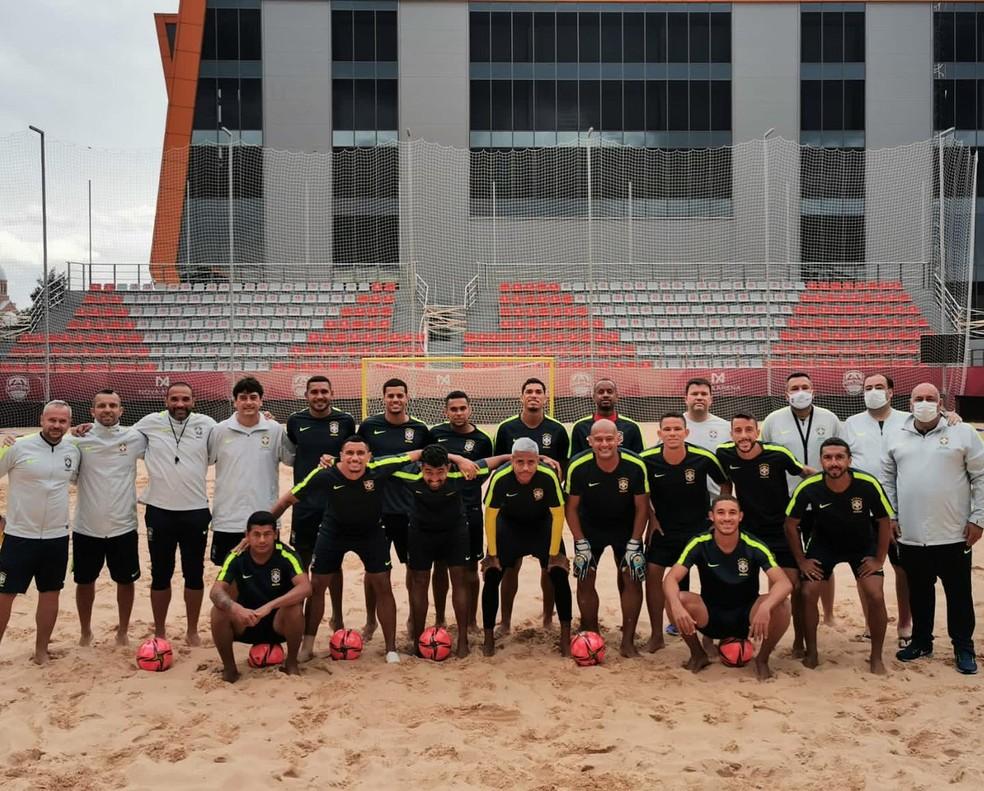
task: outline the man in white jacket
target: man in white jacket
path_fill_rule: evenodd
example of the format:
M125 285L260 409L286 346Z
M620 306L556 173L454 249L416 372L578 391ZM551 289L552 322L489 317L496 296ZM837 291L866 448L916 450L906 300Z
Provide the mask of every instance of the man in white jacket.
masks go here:
M912 642L896 654L898 660L906 662L932 655L936 580L941 580L947 600L947 624L958 672L969 674L978 672L973 643L975 621L971 582L971 548L981 538L984 521L984 444L974 428L966 424L948 425L940 412L940 393L934 385L925 382L915 387L911 396L912 415L888 441L883 460L886 492L896 511L900 560L908 575L913 622Z
M0 477L8 475L8 513L0 553L0 641L5 633L16 594L24 594L33 578L39 594L36 617L37 630L34 662L42 666L49 661L48 645L57 619L59 595L64 583L67 570L69 544L69 484L77 479L80 463L80 453L74 441L64 438L71 425L72 414L70 406L63 401L51 401L42 410L40 432L19 438L13 445L0 449Z

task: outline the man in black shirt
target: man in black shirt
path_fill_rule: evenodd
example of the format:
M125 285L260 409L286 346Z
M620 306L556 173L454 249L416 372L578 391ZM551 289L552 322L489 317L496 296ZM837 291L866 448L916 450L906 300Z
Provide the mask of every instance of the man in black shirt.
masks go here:
M818 605L822 583L830 578L836 565L844 561L851 566L861 593L866 598L868 622L871 638L870 671L876 674L886 674L882 652L887 623L887 616L883 588L884 577L883 568L891 538L891 518L895 515L878 480L871 475L851 468L851 453L847 442L839 438L829 438L820 445L820 457L823 473L806 479L795 490L787 507L786 533L789 546L801 572L805 612L806 668L816 668L819 662L817 645ZM807 512L812 513L812 532L804 554L799 535L799 523ZM877 525L877 536L872 524L873 519Z
M747 414L737 414L732 418L731 431L732 441L719 445L716 454L722 466L734 483L743 514L742 529L753 534L767 545L793 586L791 598L794 655L804 653L804 612L799 568L789 548L784 527L786 506L789 500L788 476L811 477L816 471L800 463L789 449L782 445L765 443L758 439L760 433L757 419Z
M598 631L599 598L596 589L596 566L606 547L611 546L622 582L620 593L623 620L620 653L627 657L639 656L633 640L642 602L642 581L646 572L645 559L642 550L642 539L649 513L646 465L637 455L619 448L617 428L611 420L603 419L594 423L589 438L592 449L572 459L568 471L566 517L575 541L574 573L578 578L577 596L583 630Z
M558 616L561 625L560 648L562 656L570 656L571 593L567 577L568 567L562 540L564 521L564 500L560 482L555 472L540 462L537 445L530 439L521 438L515 442L509 464L497 471L491 478L486 498L485 526L488 539L488 556L483 564L485 571L485 584L483 592L484 654L489 657L495 654L494 628L499 602L499 586L504 570L511 568L524 556L531 555L538 559L542 569L546 570L553 586Z
M233 650L233 641L255 644L287 642L287 653L283 671L289 674L299 674L298 655L304 623L302 603L311 593L311 584L293 550L277 541L277 519L270 512L258 511L249 516L246 529L246 547L228 555L210 592L213 607L211 613L211 629L214 642L223 664L223 679L234 683L239 676Z
M521 409L520 414L500 423L496 430L494 448L496 454L511 454L514 441L525 436L536 442L541 455L555 460L561 465L566 465L569 456L570 440L566 426L544 413L547 400L546 386L539 378L531 377L522 384L520 397ZM522 559L515 567L504 572L501 588L502 596L502 616L500 628L502 634L509 634L514 599L518 590L518 577L522 564ZM541 574L541 589L543 597L543 627L551 627L554 607L553 588L548 574L544 570Z
M385 411L365 419L360 426L357 433L365 439L374 457L402 454L412 450L419 450L432 442L427 425L408 414L408 386L403 380L392 378L383 383L382 394ZM408 513L412 502L403 488L390 482L383 488L383 523L386 534L396 551L399 560L406 565L407 559L407 549ZM367 581L365 590L367 615L367 622L363 634L367 640L375 630L376 622L373 590ZM406 578L408 597L412 602L412 575L407 567Z
M334 408L332 404L333 392L330 380L324 375L314 375L307 380L305 394L309 408L294 413L287 418L286 435L295 450L295 459L293 468L294 484L298 484L313 470L318 467L322 454L338 458L343 441L355 433L356 425L352 415ZM324 501L313 498L298 504L292 512L290 543L299 557L304 568L309 570L324 509ZM342 576L340 572L336 585L330 590L332 605L332 616L330 620L333 629L342 628Z
M596 382L593 389L593 398L595 405L594 413L575 422L571 431L571 457L589 449L588 438L592 424L602 418L612 420L618 429L622 447L638 454L642 452L644 448L640 425L636 422L616 412L619 398L616 382L609 378L603 378Z
M666 570L674 565L683 549L692 538L708 529L709 494L708 479L720 485L724 493L730 493L730 484L714 454L700 447L685 442L688 432L684 416L680 413L666 413L660 420L661 444L645 450L641 455L647 469L651 504L655 518L651 520L647 553L646 601L651 625L651 636L647 646L647 651L654 652L665 646L662 625L664 603L662 582Z
M472 411L468 394L457 389L445 397L445 413L448 421L430 428L431 438L451 452L473 461L494 456L493 441L487 434L471 422ZM463 493L469 530L469 559L465 569L466 588L469 594L469 628L477 628L477 610L479 594L478 562L482 559L484 542L481 481L476 479L466 486ZM448 578L447 574L440 575L436 569L433 583L436 621L439 625L444 625Z
M723 493L715 499L710 514L712 530L694 537L686 546L662 583L669 614L692 652L686 668L696 673L709 664L708 656L695 632L699 631L707 638L716 639L729 638L762 640L755 659L756 674L761 681L772 676L768 658L790 623L790 610L787 601L792 586L785 574L777 567L774 556L764 544L740 529L742 514L737 498ZM701 583L701 593L681 592L679 584L696 565ZM766 573L769 585L769 593L759 596L759 571Z

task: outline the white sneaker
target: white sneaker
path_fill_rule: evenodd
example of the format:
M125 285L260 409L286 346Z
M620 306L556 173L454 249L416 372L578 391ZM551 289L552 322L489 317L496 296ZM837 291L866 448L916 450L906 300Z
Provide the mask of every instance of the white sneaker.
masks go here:
M395 651L391 651L386 653L385 660L387 663L392 664L400 663L400 658L399 654Z

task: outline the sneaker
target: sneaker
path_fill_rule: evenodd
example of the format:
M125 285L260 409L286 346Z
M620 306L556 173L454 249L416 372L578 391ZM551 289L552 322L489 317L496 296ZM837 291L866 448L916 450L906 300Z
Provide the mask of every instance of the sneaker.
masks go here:
M676 624L668 624L665 629L665 633L670 636L679 637L680 635L679 631L675 625Z
M399 654L395 651L386 652L385 661L391 664L400 663L400 659Z
M924 646L918 645L911 641L907 646L896 653L896 657L899 661L908 662L924 657L929 657L933 655L933 650L932 646Z
M978 670L976 659L974 652L966 649L955 649L954 653L955 659L955 665L958 672L969 675L976 674Z

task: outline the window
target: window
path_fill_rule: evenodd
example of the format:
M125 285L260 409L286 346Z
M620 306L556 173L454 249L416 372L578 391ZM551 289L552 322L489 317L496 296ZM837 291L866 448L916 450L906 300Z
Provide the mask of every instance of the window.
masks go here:
M397 19L395 11L381 10L333 10L331 19L332 39L332 59L336 62L395 62L397 58ZM475 44L473 40L472 45L474 50Z
M801 63L865 63L865 16L862 6L854 4L830 4L820 3L809 6L810 10L801 12ZM843 11L840 9L855 7L859 9Z
M851 3L845 4L817 3L803 6L801 14L801 74L800 117L801 142L808 145L835 148L864 147L865 105L864 59L865 55L865 16L862 5ZM835 68L825 68L820 64L843 64Z
M165 30L170 54L173 58L174 53L177 23L165 23Z

